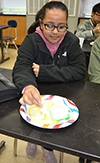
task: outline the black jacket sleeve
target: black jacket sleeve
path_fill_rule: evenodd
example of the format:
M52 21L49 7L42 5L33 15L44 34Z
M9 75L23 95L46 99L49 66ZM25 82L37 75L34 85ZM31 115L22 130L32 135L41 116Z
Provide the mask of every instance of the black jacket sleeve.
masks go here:
M19 91L22 91L23 88L28 85L35 85L33 86L37 87L36 78L33 72L32 68L32 64L34 61L34 57L33 53L35 50L35 49L34 45L33 45L31 40L29 36L27 35L25 39L19 48L18 52L18 56L15 64L13 70L12 74L13 80L13 81L15 84L19 89Z

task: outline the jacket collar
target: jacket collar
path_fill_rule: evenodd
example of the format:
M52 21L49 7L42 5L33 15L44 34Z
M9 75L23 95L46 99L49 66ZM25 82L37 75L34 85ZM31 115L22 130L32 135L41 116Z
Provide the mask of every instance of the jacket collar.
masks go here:
M92 19L89 19L90 22L93 27L99 26L97 24L95 25L93 24Z
M46 46L45 42L43 40L40 35L36 33L35 35L36 41L37 47L38 45L39 50L45 53L49 53L47 54L51 55L47 47ZM59 50L61 50L59 49L66 47L64 46L68 46L71 41L70 38L68 30L63 40L58 48L57 52Z

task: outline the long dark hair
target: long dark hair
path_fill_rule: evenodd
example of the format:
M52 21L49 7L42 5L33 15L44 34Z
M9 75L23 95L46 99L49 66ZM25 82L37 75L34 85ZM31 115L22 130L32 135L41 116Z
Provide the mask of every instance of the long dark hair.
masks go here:
M35 32L36 29L39 25L40 27L39 19L41 19L41 15L42 9L40 9L37 13L35 18L35 22L33 22L31 26L28 28L27 33L29 34Z
M61 9L61 10L66 12L66 21L68 18L68 11L67 6L63 3L59 1L50 1L52 2L48 2L37 12L36 16L35 21L28 29L27 33L29 34L35 32L36 28L39 26L40 26L39 19L43 20L45 16L46 10L49 9L50 10L56 8L57 9Z

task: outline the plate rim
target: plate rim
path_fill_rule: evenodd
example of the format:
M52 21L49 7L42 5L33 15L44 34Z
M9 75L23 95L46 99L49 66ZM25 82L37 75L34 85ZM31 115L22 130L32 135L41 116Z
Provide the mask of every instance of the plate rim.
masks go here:
M45 94L40 96L54 96L66 99L70 101L72 103L73 103L77 111L77 116L74 120L73 122L69 123L67 122L69 121L67 121L63 123L61 123L61 122L54 125L49 125L48 127L43 127L43 123L41 127L39 124L41 123L37 122L34 121L34 125L31 121L26 120L29 118L30 119L32 119L28 116L30 115L25 114L25 113L26 113L24 109L24 113L22 110L21 109L22 108L26 106L29 106L29 105L25 104L26 105L21 105L20 108L20 113L21 117L27 122L32 125L43 129L59 129L67 127L71 125L78 120L79 116L79 110L76 104L71 100L65 97L57 95L49 94ZM26 117L22 115L24 114L27 116L27 119L25 118ZM67 124L64 126L62 126L62 124ZM34 105L30 105L31 108L31 106L35 106ZM60 126L56 128L55 126ZM50 127L52 126L52 128Z

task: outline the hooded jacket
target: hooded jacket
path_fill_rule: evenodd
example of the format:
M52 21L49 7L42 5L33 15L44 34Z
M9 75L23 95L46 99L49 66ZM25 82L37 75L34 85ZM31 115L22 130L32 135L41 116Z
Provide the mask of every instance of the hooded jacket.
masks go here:
M78 38L82 37L83 38L86 40L90 41L94 41L99 35L99 33L93 33L93 29L95 29L98 25L98 23L95 27L91 19L89 19L84 21L83 21L79 24L75 34Z
M75 35L68 31L67 32L63 40L59 46L56 52L52 57L45 43L39 34L35 33L30 34L26 36L18 51L18 56L14 67L13 70L12 77L13 75L13 80L15 84L19 89L21 91L25 86L30 85L35 85L33 86L37 87L37 79L42 82L67 82L71 81L82 80L85 78L86 74L86 69L85 56L82 50L79 45L79 40ZM36 80L36 78L32 69L32 66L33 62L40 65L39 73L38 77Z

